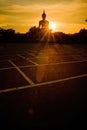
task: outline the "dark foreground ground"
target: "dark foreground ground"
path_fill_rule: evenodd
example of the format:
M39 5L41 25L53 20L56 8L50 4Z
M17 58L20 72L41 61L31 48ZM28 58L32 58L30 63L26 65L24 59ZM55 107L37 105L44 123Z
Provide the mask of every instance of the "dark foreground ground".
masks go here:
M87 129L87 107L86 109L87 101L87 45L71 45L63 44L65 45L53 44L48 45L43 43L41 44L29 44L22 45L18 44L10 45L0 45L0 130L7 129L15 130L18 129L30 129L32 130L37 128L41 130L44 129L53 129L64 130L68 129L71 130L80 129L84 130Z

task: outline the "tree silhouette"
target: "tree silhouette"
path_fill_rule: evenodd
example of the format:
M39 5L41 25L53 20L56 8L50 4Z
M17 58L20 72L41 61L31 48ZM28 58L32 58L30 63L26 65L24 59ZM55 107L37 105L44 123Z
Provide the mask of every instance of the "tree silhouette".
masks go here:
M15 43L31 43L46 42L52 42L52 43L54 42L64 44L87 44L87 30L83 28L84 29L81 29L78 33L70 34L66 34L62 32L56 32L52 33L51 31L44 31L44 30L39 28L35 26L34 26L30 28L29 31L24 34L14 32L16 31L12 29L6 29L0 28L0 41L1 45L3 43L12 43L10 44Z

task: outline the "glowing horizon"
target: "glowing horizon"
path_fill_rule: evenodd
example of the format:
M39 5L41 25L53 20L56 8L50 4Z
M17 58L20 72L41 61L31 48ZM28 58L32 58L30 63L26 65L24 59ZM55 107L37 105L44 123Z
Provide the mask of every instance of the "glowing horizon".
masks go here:
M34 26L38 27L38 21L42 19L41 16L44 9L46 12L47 18L45 18L49 21L53 21L55 23L55 27L54 31L59 32L70 33L74 33L78 32L82 29L84 28L87 29L87 22L84 20L87 19L87 1L85 0L70 0L72 1L66 0L58 0L60 1L55 0L47 1L49 0L44 0L44 3L39 0L34 1L36 2L25 0L26 1L21 0L21 3L20 0L14 0L9 2L9 0L0 0L0 27L7 29L10 28L14 29L17 32L25 33L26 32L32 27Z

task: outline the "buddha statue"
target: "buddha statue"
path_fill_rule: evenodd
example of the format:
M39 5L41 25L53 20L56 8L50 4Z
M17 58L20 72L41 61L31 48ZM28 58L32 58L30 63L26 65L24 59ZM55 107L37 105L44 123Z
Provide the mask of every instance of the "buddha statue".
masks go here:
M43 11L42 16L42 20L39 21L39 28L44 30L48 30L49 28L49 23L46 19L46 15L45 11Z

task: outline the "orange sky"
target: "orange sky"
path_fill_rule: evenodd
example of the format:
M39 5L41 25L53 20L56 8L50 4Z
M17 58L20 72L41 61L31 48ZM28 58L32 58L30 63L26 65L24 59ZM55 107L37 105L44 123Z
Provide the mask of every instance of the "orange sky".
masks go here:
M87 22L85 22L85 19L87 19L87 0L44 0L44 2L41 0L31 0L33 1L25 0L0 0L0 27L5 28L12 28L18 32L24 33L28 31L30 27L34 26L38 26L39 19L40 21L41 19L41 15L44 9L47 15L47 20L49 21L53 21L55 24L55 30L53 31L60 31L66 33L74 33L80 31L80 29L84 28L87 29Z

